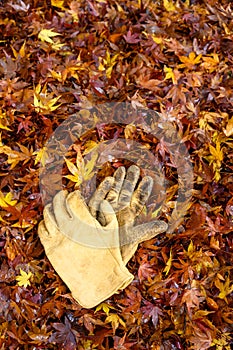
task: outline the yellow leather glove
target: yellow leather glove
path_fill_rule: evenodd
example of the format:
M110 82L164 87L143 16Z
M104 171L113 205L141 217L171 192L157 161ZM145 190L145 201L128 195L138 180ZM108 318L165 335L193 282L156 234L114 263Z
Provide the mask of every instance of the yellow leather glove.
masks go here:
M48 258L56 271L69 288L74 298L85 308L91 308L108 298L119 290L124 289L133 279L133 275L129 273L122 260L119 241L119 227L116 216L110 204L105 200L99 200L98 205L105 222L105 226L101 225L91 214L79 191L68 194L64 191L60 191L54 198L53 203L46 206L44 210L44 219L39 225L38 233ZM113 183L113 178L108 178L101 185L99 191L105 196L108 189Z
M150 239L161 233L166 231L168 226L164 221L157 220L136 226L133 225L136 218L141 212L151 193L153 183L153 179L149 176L145 176L136 189L140 174L140 169L135 165L131 165L126 173L125 167L119 167L114 174L114 182L112 187L107 194L106 199L111 205L116 214L119 225L120 232L119 236L120 238L121 254L125 265L132 258L137 248L139 243ZM106 224L104 216L99 208L100 200L104 199L101 188L96 190L89 203L89 208L92 215L99 220L102 225ZM105 181L108 182L108 177L100 184L105 187Z

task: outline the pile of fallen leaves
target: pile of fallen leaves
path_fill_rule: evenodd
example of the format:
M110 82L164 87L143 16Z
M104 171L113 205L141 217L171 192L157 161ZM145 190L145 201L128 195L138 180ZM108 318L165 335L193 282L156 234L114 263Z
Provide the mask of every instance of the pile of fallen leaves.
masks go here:
M50 0L1 0L0 7L0 244L1 249L0 292L0 349L81 349L196 349L231 350L232 346L233 287L232 282L233 216L233 94L233 8L230 1L200 0L123 0ZM164 114L179 133L190 154L194 173L194 189L191 203L185 218L173 234L160 236L142 244L127 266L136 277L130 286L94 309L83 309L75 302L47 259L37 234L37 226L42 217L43 207L39 185L39 169L45 158L45 143L57 127L72 114L81 113L83 121L88 120L91 107L111 101L126 101L136 107L146 107ZM161 219L169 220L177 193L178 184L177 171L161 141L155 140L147 135L138 136L133 127L103 125L70 150L63 169L64 185L71 190L75 185L75 155L87 153L91 142L97 144L114 136L140 140L149 149L157 151L166 174L167 190L166 202L161 211ZM122 164L128 166L123 159L108 164L100 171L99 178L113 173L115 168ZM87 179L93 175L91 163L86 173ZM60 139L62 145L68 141Z

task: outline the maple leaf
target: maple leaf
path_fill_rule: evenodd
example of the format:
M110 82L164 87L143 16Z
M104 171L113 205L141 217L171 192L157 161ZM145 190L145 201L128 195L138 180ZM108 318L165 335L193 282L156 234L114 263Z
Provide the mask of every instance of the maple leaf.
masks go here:
M188 57L186 56L179 56L180 61L184 64L179 64L180 69L181 68L186 67L190 69L193 69L194 66L200 63L200 62L202 58L202 54L199 54L197 57L196 54L194 52L190 52Z
M192 349L195 350L206 350L210 349L212 338L211 333L207 328L204 333L201 329L197 329L196 326L192 334L189 339L193 344Z
M22 152L21 152L14 150L7 146L2 145L1 148L1 152L6 154L8 156L7 163L11 165L10 169L13 169L20 161L24 161L24 163L25 163L31 159L32 151L30 150L26 147L22 145L18 144L19 147Z
M184 303L186 304L189 315L191 315L191 309L194 308L199 308L200 302L204 300L204 299L200 291L194 286L195 284L193 279L192 284L190 289L186 289L182 297L181 301L182 305Z
M33 322L32 324L32 330L27 332L28 336L33 340L34 340L35 343L40 344L42 341L45 342L47 341L52 332L50 330L48 333L47 328L47 326L43 324L42 327L37 327Z
M177 84L178 83L178 79L179 79L181 75L179 71L176 69L173 70L172 68L168 67L165 66L164 69L165 74L166 72L165 79L165 80L172 79L173 84Z
M94 174L93 170L97 159L99 154L94 152L90 160L89 161L85 161L78 153L76 159L76 164L75 166L72 162L65 158L65 161L68 168L72 175L66 175L63 177L65 177L72 181L76 183L76 186L78 186L84 181L91 179Z
M6 113L4 111L3 113L1 109L0 111L0 129L2 129L10 131L12 130L8 127L8 125L9 124L6 117Z
M138 276L141 283L143 280L148 278L154 275L154 271L150 263L148 262L142 262L139 267L138 272Z
M106 315L108 316L109 314L110 309L115 309L114 307L106 303L101 303L96 307L95 312L95 313L101 310L103 310Z
M57 104L56 106L57 101L60 99L61 95L58 96L54 98L52 98L53 94L51 93L48 94L46 89L46 85L42 88L43 87L39 84L38 84L35 89L34 94L34 102L35 110L38 112L49 113L52 111L56 110L61 104Z
M56 50L60 50L64 45L65 47L65 44L58 42L52 44L52 49Z
M155 328L157 327L159 319L159 316L163 316L163 313L161 309L157 306L147 301L145 301L146 305L147 306L143 306L141 309L143 313L143 317L145 317L145 315L150 317Z
M25 40L19 51L18 53L13 46L11 46L13 53L16 59L22 57L22 58L26 56L25 48L26 46L26 41Z
M48 42L49 43L54 44L54 41L50 38L54 38L53 37L61 35L60 33L55 32L50 29L43 29L39 32L38 37L39 39L44 42Z
M220 331L217 335L216 339L213 339L212 343L209 345L214 346L216 346L216 349L219 350L231 350L231 346L232 334L224 332L225 333L221 334Z
M212 156L211 160L211 162L213 157L213 161L216 161L221 163L223 159L223 151L221 150L221 146L220 142L217 142L216 144L216 148L214 147L210 144L209 147L210 152Z
M221 113L212 112L202 111L200 114L199 123L199 127L204 130L215 130L211 124L215 124L218 123L219 118L226 119L224 118L228 119L228 114L223 112Z
M159 91L160 87L159 86L162 82L162 80L156 79L150 79L150 75L144 74L142 74L138 77L137 82L139 86L156 92Z
M49 341L52 342L60 343L64 344L65 348L65 349L74 350L76 349L76 334L78 337L78 332L71 328L71 325L67 317L65 317L65 323L53 323L52 325L55 330L56 328L56 332L50 336Z
M20 275L16 277L17 283L20 286L26 287L31 285L30 280L31 277L33 276L31 272L27 273L21 269L20 270Z
M167 260L166 265L163 271L163 273L164 271L166 276L169 272L171 268L172 264L172 250L170 250L170 255L168 261Z
M126 333L121 339L119 336L115 336L113 337L114 341L114 349L119 349L124 350L133 349L133 346L138 342L129 342L127 341L126 343Z
M90 140L86 142L85 145L85 149L83 153L83 155L89 154L89 153L95 149L98 145L98 143L94 141Z
M129 30L126 35L123 35L124 38L127 43L134 44L140 42L139 34L138 33L132 34L131 30Z
M111 76L113 68L117 62L119 54L118 53L111 57L111 56L108 50L106 53L106 57L104 58L99 58L99 65L98 70L101 71L106 71L106 74L107 78L111 78Z
M58 0L44 1L10 0L1 2L0 9L1 54L0 61L0 135L0 204L0 245L1 255L0 278L0 313L5 321L0 326L0 348L9 349L19 347L72 350L109 349L200 349L229 350L232 344L232 321L230 269L231 262L233 201L232 197L233 141L232 92L233 85L232 62L232 1L197 1L193 0L129 1L114 2L105 0L72 1ZM39 190L38 163L46 165L54 159L47 159L44 142L60 124L83 107L86 111L78 112L74 124L68 124L67 134L59 140L59 146L64 147L77 136L79 121L91 131L81 139L80 152L84 160L73 158L74 144L67 157L76 168L74 176L64 161L67 174L82 179L85 170L91 176L100 169L89 164L89 170L84 168L97 150L96 142L122 137L133 139L157 154L165 173L167 193L164 210L161 210L161 186L155 181L154 192L142 217L158 216L159 212L171 222L171 230L177 226L177 234L144 243L128 266L132 273L139 276L127 288L111 298L111 303L105 302L88 312L75 302L45 256L37 235L35 223L41 220L42 206ZM191 155L194 177L193 202L176 206L177 195L187 196L178 172L184 167L177 168L175 149L175 140L168 122L173 124ZM153 130L158 127L158 138L151 135L149 130L134 130L134 119L120 108L105 109L106 98L111 101L128 101L133 108L132 116L152 123ZM97 175L98 180L113 174L114 169L122 165L130 166L131 161L126 157L107 162ZM19 267L34 275L29 279L32 287L18 287L15 275L20 275ZM111 119L116 115L125 125L106 126L105 118L108 113ZM165 119L165 123L157 123L157 117L150 119L149 110L158 110ZM58 175L54 173L50 178L44 177L46 184L52 179L57 189ZM28 269L19 265L25 260L33 262ZM48 195L52 201L53 191L49 182ZM77 185L64 178L68 187ZM154 169L153 163L143 158L149 166ZM119 318L126 324L126 330L120 322Z
M35 165L39 163L40 162L44 167L46 163L46 161L48 158L48 152L47 147L44 147L40 149L34 152L33 151L33 155L36 155L35 162L34 160Z
M50 71L52 77L60 82L63 82L63 77L61 72L57 72L53 70L50 69L49 71Z
M233 284L230 285L230 281L231 283L229 276L228 276L225 281L225 283L221 282L219 278L216 279L214 283L216 284L214 285L218 288L220 292L218 296L220 299L224 299L226 303L228 303L227 296L228 295L232 292L233 292Z
M214 173L214 179L217 181L219 181L221 177L220 172L221 167L224 155L223 156L223 151L221 148L221 143L218 139L216 142L216 148L210 144L209 143L209 148L211 155L205 157L213 167Z
M162 44L163 42L163 38L155 35L156 34L151 34L151 36L153 40L156 44Z
M186 98L185 94L187 91L187 90L183 85L179 84L177 85L173 85L169 91L168 92L166 96L167 99L172 98L172 100L173 104L177 104L180 101L185 104L186 104Z
M18 122L19 121L21 122L19 123L17 133L19 133L19 131L23 129L24 130L28 133L30 130L31 132L31 128L33 125L34 124L30 121L31 117L30 115L29 117L28 117L24 119L18 118Z
M110 322L112 326L114 332L114 334L116 330L119 326L120 323L125 329L126 327L126 325L124 321L116 314L110 314L106 317L105 322L108 323Z
M167 11L169 12L176 11L176 7L174 5L172 0L163 0L163 5L166 10Z
M71 161L65 158L65 161L68 168L72 175L66 175L65 177L74 182L78 185L77 186L81 184L82 183L82 179L79 168L74 165Z
M227 124L225 129L223 130L225 135L228 137L233 135L233 116L232 118L228 120Z
M63 7L64 3L64 0L51 0L51 5L55 7L57 7L63 10L65 10L64 5Z
M211 57L212 56L208 57L204 56L202 57L203 63L202 62L201 67L205 68L207 70L211 73L216 70L216 69L219 64L219 58L218 54L215 53L211 55L213 56Z
M10 192L8 193L4 196L4 195L0 190L0 207L7 208L5 207L11 206L15 206L17 204L17 200L12 200L13 196L14 195Z

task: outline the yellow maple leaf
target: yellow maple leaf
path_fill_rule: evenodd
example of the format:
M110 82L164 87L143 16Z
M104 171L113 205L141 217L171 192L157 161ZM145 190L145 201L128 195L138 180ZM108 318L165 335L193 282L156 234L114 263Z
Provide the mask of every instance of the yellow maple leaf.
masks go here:
M224 156L223 151L221 148L221 143L218 139L216 142L216 147L209 145L209 150L211 154L210 155L205 157L209 162L212 165L214 173L214 179L217 183L219 181L221 177L220 172L222 163Z
M224 112L219 113L206 111L202 111L200 112L199 123L199 127L204 130L212 130L213 132L214 128L210 125L213 124L214 126L217 122L218 123L219 118L226 119L228 119L228 114Z
M165 7L166 11L170 12L175 11L176 11L176 7L174 5L172 1L167 0L163 0L164 9Z
M85 144L85 152L84 150L83 155L85 155L89 153L97 147L98 143L94 142L96 141L88 140Z
M163 273L164 271L166 276L169 272L171 268L172 264L172 250L170 250L170 254L169 258L166 263L166 265L163 271Z
M3 113L1 109L0 111L0 129L2 129L6 130L11 131L11 130L7 125L8 122L6 118L7 118L6 114L4 111Z
M60 82L63 82L63 80L61 72L57 72L53 70L49 69L51 70L49 70L52 77Z
M79 186L83 181L91 179L91 178L94 174L93 169L95 165L96 161L98 157L98 153L93 153L93 154L90 160L85 162L83 158L81 158L77 153L76 164L75 166L72 162L65 158L65 162L66 162L68 168L72 175L67 175L63 177L65 177L72 181L76 183L76 186Z
M41 41L46 42L53 44L54 44L54 41L50 38L61 35L60 33L55 32L50 29L43 29L39 32L38 37Z
M100 71L104 71L105 70L105 66L104 65L101 61L103 60L99 57L99 63L98 70Z
M153 40L156 44L162 44L163 42L163 38L161 37L156 36L155 34L151 34L151 36Z
M48 158L48 156L47 147L42 147L42 148L34 152L33 151L33 155L37 155L36 156L34 163L35 165L39 163L40 161L42 165L45 166L46 162L46 161Z
M216 144L216 148L211 145L210 143L209 148L211 155L212 155L211 160L212 161L222 162L223 158L223 152L221 148L220 142L217 142Z
M190 52L189 55L190 56L180 56L179 58L182 63L178 66L182 68L184 67L191 68L197 64L200 63L201 59L202 59L202 55L200 53L197 57L196 54L194 52Z
M111 323L114 333L119 326L120 323L125 329L126 325L125 322L116 314L110 314L110 315L106 317L105 322L107 323Z
M78 185L77 186L81 184L82 182L82 178L80 172L80 170L69 160L65 158L65 161L68 168L72 175L66 175L65 177L74 182Z
M35 89L34 92L34 106L36 111L38 112L49 113L52 111L56 110L61 104L57 104L56 106L56 102L61 98L61 95L58 96L53 98L53 93L47 93L46 89L46 85L42 88L41 84L38 84Z
M23 57L22 58L26 56L25 48L26 46L26 42L25 40L21 47L18 53L17 51L16 51L12 45L11 48L16 59L19 57Z
M117 62L118 57L119 55L118 53L111 57L111 56L108 50L106 53L106 54L105 58L99 59L99 65L98 70L101 71L106 71L106 74L107 78L111 78L111 76L113 68Z
M26 287L31 285L30 280L31 277L33 276L31 272L27 273L21 269L20 270L20 276L19 274L16 278L18 286L21 286Z
M166 72L165 79L165 80L172 79L173 84L177 84L178 83L178 79L180 75L180 72L179 74L178 70L173 69L169 67L166 67L165 65L164 70L165 74Z
M215 285L219 290L220 292L218 296L220 299L224 299L226 303L228 303L227 296L229 294L233 291L233 284L230 285L230 281L231 283L229 276L228 276L225 281L225 283L222 282L218 279L215 280Z
M203 63L200 65L203 67L211 73L216 70L216 69L219 64L219 59L218 54L215 53L210 56L208 57L202 57Z
M101 310L103 310L108 317L110 309L115 309L114 307L108 304L103 302L104 303L100 303L97 307L96 306L95 313Z
M148 36L152 37L153 41L157 44L162 44L163 42L163 38L151 33L147 33L146 31L141 32L148 38Z
M5 207L11 206L15 206L17 204L17 200L12 200L13 196L11 192L7 193L4 197L4 195L0 190L0 207L7 208Z
M30 150L22 145L18 144L19 147L22 152L21 152L14 150L7 146L1 146L0 144L1 150L1 152L6 154L8 156L7 163L11 165L10 169L13 169L20 161L24 161L24 163L28 162L30 159L32 154L31 150Z
M63 10L65 10L64 5L63 7L64 3L64 0L51 0L51 5L55 7L59 8Z
M83 176L85 180L89 180L92 177L93 173L94 172L92 172L95 165L96 161L98 157L98 153L93 153L93 154L90 160L86 162L84 169L84 171Z
M55 50L60 50L61 47L65 46L65 44L58 42L52 44L52 48Z
M233 135L233 117L229 120L228 121L225 129L223 130L225 135L228 137Z

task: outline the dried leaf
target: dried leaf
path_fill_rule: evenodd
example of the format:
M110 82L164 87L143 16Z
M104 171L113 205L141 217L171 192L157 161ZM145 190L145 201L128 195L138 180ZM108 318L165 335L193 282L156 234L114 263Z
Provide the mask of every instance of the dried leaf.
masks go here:
M20 270L20 275L16 277L17 283L20 286L26 287L31 285L30 280L31 277L33 276L31 272L27 273L21 269Z

